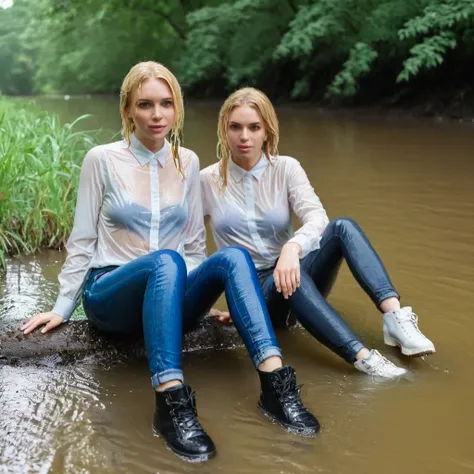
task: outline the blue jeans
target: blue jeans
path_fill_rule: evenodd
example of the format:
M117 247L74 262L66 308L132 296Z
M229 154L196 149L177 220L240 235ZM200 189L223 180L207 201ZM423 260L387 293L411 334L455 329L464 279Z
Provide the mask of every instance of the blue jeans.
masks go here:
M192 328L224 291L236 326L256 366L272 355L281 356L259 283L255 268L248 252L239 248L226 248L212 255L186 277L186 267L183 259L176 251L160 250L139 258L122 266L93 269L84 287L83 303L86 314L92 325L105 332L125 335L143 330L153 387L173 379L184 381L181 366L181 355L183 320L187 329Z
M122 266L111 266L92 270L86 282L83 292L83 306L90 323L101 331L113 334L124 335L136 333L143 329L145 345L153 387L171 380L183 380L181 365L182 327L183 302L186 286L186 266L182 256L172 250L159 250L138 258Z
M348 362L353 363L356 355L364 346L346 323L325 299L335 280L343 259L347 261L349 268L359 284L378 307L382 301L390 297L399 298L379 257L362 230L355 221L347 218L339 218L330 223L323 234L319 247L300 261L300 286L287 301L276 290L273 278L273 268L259 271L259 277L273 323L280 326L290 311L295 314L299 322L318 340Z

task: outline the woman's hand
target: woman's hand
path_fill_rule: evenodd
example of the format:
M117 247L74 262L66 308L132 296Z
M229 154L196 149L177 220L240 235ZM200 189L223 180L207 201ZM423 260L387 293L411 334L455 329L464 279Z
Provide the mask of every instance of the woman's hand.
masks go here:
M45 333L54 328L58 326L64 322L64 318L52 312L46 312L44 313L37 313L20 326L20 328L24 333L25 335L31 332L39 326L45 325L41 332L41 333Z
M282 292L285 299L292 295L296 291L300 284L300 264L299 257L302 250L300 245L296 243L290 242L283 246L278 262L273 273L275 286L278 292Z
M227 325L232 324L232 320L229 312L223 311L217 310L219 309L212 308L210 311L210 315L217 318L222 324L226 324Z

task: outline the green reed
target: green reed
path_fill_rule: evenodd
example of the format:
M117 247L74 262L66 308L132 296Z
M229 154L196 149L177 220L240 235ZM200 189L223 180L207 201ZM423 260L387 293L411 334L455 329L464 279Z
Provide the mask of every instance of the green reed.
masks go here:
M95 145L94 135L89 132L75 131L75 125L88 116L81 116L70 124L61 124L56 116L39 111L28 105L16 100L10 100L0 96L0 268L5 268L5 256L10 255L34 252L43 247L58 249L63 248L72 228L77 187L81 163L87 150Z

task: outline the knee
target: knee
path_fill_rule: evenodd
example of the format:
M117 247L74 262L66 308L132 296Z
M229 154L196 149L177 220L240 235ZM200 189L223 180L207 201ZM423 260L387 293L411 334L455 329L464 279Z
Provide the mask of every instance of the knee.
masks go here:
M186 275L186 265L182 256L177 252L173 250L167 249L155 251L149 254L149 260L151 264L151 271L166 271L172 273L182 274Z
M239 247L235 246L233 247L227 247L219 250L217 253L222 260L229 266L233 267L239 267L243 265L247 266L252 264L252 260L249 253L246 249Z
M358 231L359 227L356 221L348 217L340 217L335 219L330 223L335 227L336 231L341 233L350 232L356 229L357 229Z

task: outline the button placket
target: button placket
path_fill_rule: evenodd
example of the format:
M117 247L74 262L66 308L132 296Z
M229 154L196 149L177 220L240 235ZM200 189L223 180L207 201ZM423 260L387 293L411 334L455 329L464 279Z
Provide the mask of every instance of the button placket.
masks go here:
M272 260L272 256L271 256L263 242L258 232L256 222L255 204L252 177L250 174L246 174L243 179L244 189L247 208L247 219L248 229L251 237L258 251L265 259Z
M150 181L151 215L149 246L151 252L159 249L159 238L160 216L159 182L158 164L157 159L152 159L150 162Z

